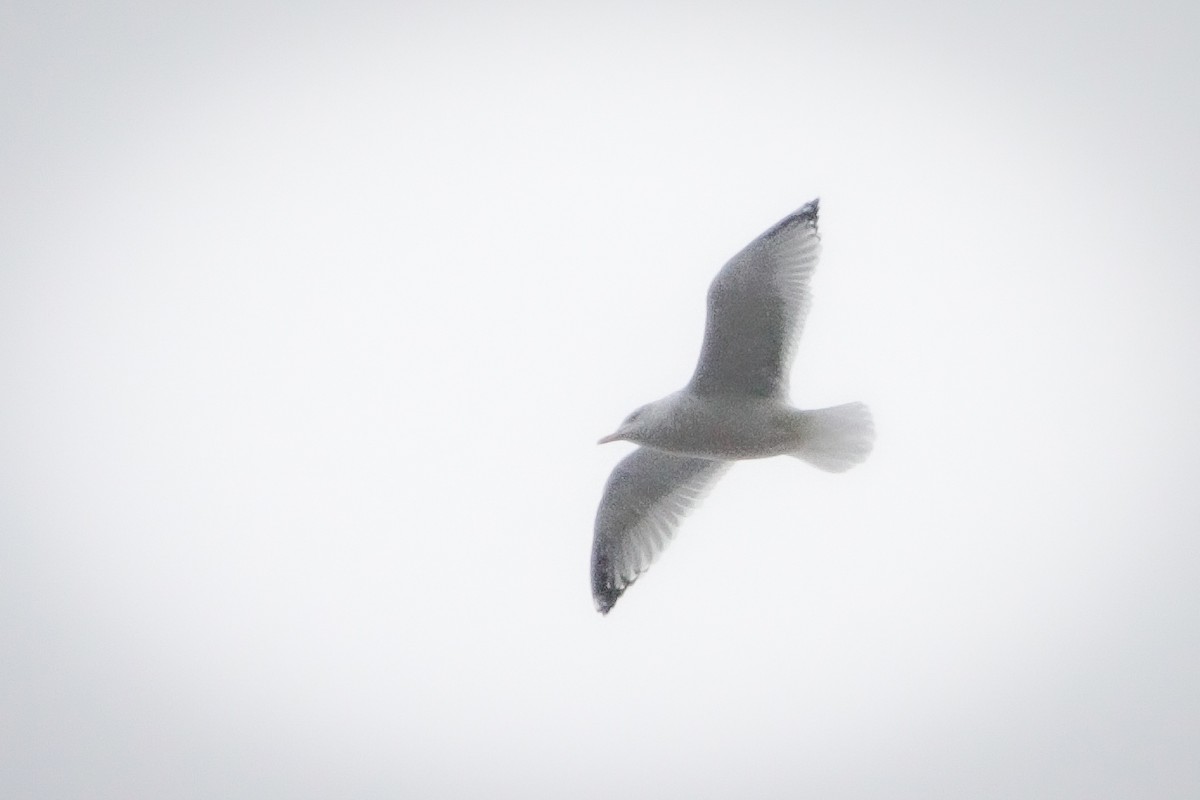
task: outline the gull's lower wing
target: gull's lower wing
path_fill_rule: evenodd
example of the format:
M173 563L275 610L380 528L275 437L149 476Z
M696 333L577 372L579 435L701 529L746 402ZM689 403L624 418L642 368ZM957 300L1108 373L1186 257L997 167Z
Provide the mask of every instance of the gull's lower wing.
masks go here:
M800 333L810 304L809 281L821 253L818 226L819 200L814 200L774 225L732 258L710 284L704 344L690 388L700 395L731 394L776 397L786 396L793 346Z
M606 614L621 595L653 562L670 541L678 524L728 468L731 462L680 456L641 446L617 464L609 478L596 517L592 556L592 590L597 609Z

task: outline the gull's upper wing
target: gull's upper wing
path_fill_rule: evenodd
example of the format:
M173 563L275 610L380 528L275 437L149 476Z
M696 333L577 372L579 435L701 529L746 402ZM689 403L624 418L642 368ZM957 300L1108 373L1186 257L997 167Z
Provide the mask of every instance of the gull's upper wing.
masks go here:
M814 200L774 225L731 259L714 279L709 290L705 338L697 367L689 387L701 395L732 394L771 397L786 397L792 350L804 323L810 302L809 281L817 263L821 246L818 231L818 200Z
M685 514L695 507L715 481L730 466L730 462L680 456L642 446L620 462L614 469L607 483L596 517L592 556L592 587L597 610L606 614L621 595L650 565L673 537L674 531Z

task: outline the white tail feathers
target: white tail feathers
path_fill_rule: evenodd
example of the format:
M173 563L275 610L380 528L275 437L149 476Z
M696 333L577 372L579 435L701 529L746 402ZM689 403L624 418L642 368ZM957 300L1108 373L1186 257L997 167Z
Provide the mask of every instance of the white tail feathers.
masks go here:
M801 446L790 455L805 461L820 469L830 472L843 472L864 461L872 450L875 436L873 421L868 407L859 401L833 407L799 412L799 439Z

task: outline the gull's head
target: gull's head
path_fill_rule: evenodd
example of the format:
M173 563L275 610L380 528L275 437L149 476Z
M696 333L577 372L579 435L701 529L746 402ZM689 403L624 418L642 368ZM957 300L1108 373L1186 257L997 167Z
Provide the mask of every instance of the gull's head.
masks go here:
M622 440L638 442L643 438L644 433L652 424L654 402L637 409L628 415L615 432L600 439L598 443L602 444Z

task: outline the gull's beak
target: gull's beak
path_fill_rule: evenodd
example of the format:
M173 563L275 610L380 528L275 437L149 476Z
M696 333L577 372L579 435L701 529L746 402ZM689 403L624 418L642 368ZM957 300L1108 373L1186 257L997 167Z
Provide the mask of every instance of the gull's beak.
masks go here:
M599 439L598 444L603 444L608 443L619 440L623 438L619 431L612 434L603 437Z

